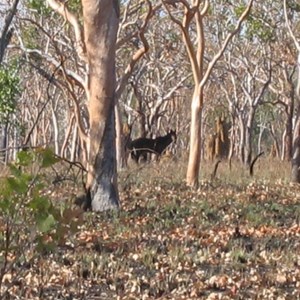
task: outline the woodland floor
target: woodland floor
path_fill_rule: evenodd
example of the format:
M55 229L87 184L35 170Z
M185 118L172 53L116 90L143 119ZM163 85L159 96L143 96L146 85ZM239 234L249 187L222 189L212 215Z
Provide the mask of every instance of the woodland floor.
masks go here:
M96 214L89 212L82 214L83 222L74 234L66 236L57 248L31 253L31 260L19 261L14 257L4 277L0 295L0 299L139 299L300 299L300 186L288 184L289 166L278 162L271 162L266 159L256 163L254 178L250 178L240 165L233 166L231 172L225 163L221 163L216 179L209 180L211 170L208 163L203 168L201 185L197 191L187 188L183 180L185 168L182 162L168 161L140 166L132 166L127 170L120 173L119 184L122 209L118 212ZM54 203L70 203L77 192L76 185L70 181L63 181L47 187L47 194ZM34 247L26 244L24 258Z

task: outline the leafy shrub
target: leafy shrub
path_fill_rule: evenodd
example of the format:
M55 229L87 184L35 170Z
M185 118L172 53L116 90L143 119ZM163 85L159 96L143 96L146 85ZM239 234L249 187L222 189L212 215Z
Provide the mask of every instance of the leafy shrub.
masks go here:
M54 205L47 194L47 188L49 184L45 171L60 160L48 149L39 149L35 151L23 151L19 152L15 163L9 166L10 171L10 175L0 180L0 188L1 192L0 197L0 298L6 291L1 290L1 286L8 274L15 274L15 270L16 266L30 265L37 255L54 250L56 246L64 243L67 235L77 230L78 224L77 212L74 211L69 207ZM20 273L25 270L21 268Z

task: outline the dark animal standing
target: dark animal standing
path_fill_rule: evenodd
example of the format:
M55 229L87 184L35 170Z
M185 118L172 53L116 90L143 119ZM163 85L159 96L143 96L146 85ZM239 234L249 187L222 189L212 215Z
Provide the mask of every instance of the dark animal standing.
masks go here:
M176 135L176 131L170 130L170 131L167 135L155 138L156 139L143 138L139 138L135 140L132 141L129 146L129 150L131 151L131 158L137 162L138 163L141 156L146 162L147 158L147 154L149 153L153 153L159 156L163 153L166 148L174 141L176 141L177 136Z

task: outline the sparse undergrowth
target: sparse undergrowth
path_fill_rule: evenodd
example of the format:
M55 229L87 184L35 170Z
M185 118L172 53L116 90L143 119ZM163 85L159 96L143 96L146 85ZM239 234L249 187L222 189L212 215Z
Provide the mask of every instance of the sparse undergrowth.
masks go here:
M223 178L221 169L219 178L212 182L204 180L198 190L191 190L181 180L184 174L180 170L180 163L162 165L155 164L139 168L131 168L120 175L122 211L96 214L90 212L84 214L84 223L75 234L69 236L55 249L41 252L28 264L16 265L3 279L4 285L1 292L2 299L181 299L300 299L300 186L287 184L285 178L278 178L276 182L259 181L244 177L244 182L236 175L239 180ZM69 182L48 186L48 195L57 205L69 197L74 188ZM8 287L7 293L2 292Z

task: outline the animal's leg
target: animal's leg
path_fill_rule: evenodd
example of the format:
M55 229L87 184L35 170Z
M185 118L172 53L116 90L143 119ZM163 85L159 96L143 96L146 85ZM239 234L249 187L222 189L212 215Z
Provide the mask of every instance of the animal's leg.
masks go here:
M137 163L138 163L139 157L139 153L140 152L136 151L136 149L133 149L131 152L131 158Z
M142 161L145 162L147 162L147 152L145 151L141 151L140 156L142 157Z

